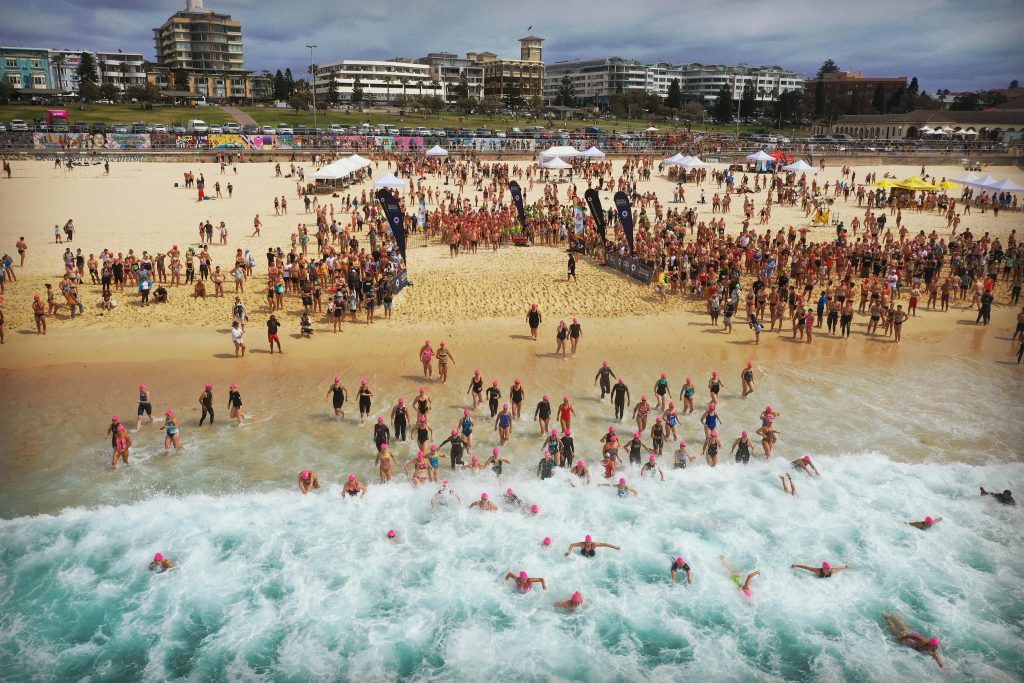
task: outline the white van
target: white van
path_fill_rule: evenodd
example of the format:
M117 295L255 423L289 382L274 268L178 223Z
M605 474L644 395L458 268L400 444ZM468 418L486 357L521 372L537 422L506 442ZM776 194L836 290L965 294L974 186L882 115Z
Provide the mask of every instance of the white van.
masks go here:
M203 120L197 119L193 119L188 121L187 128L189 132L194 133L204 133L208 132L209 127Z

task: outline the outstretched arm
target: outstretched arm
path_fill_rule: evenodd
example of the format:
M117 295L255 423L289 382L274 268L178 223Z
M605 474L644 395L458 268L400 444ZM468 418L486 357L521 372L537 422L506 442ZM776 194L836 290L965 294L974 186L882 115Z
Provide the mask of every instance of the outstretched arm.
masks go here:
M507 582L510 578L514 579L515 575L510 571L508 572L507 572L503 580Z
M584 544L578 542L577 543L573 543L569 545L567 551L563 554L567 557L569 556L571 552L574 548L580 547Z
M819 571L817 567L812 567L807 565L799 564L792 564L790 568L801 569L809 572L816 573Z
M743 585L743 590L749 591L750 586L752 579L761 573L757 569L748 575Z
M605 547L610 548L621 551L621 547L612 544L600 542L598 543L593 543L594 547Z

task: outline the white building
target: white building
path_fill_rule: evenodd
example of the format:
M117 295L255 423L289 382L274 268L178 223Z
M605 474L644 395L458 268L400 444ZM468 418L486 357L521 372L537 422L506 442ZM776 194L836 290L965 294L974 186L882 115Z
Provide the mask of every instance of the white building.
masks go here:
M613 56L586 60L565 61L546 64L544 79L544 101L549 104L554 104L564 77L568 76L573 85L575 99L580 106L607 106L610 97L617 92L647 91L647 65L638 61Z
M382 61L344 60L328 64L318 65L315 88L318 102L328 102L331 87L335 90L340 102L351 103L357 81L362 89L362 102L369 104L384 104L397 101L402 94L409 98L434 95L443 96L442 83L434 81L430 65L401 61Z
M95 54L97 68L100 78L100 84L114 84L119 90L124 91L133 86L141 86L146 84L147 79L144 67L144 61L142 53L125 53L121 51L115 52L99 52Z
M804 76L777 66L717 65L707 65L699 63L691 63L680 66L682 92L696 95L705 101L716 99L723 85L731 88L734 99L740 98L748 82L753 84L755 91L755 99L760 102L774 101L783 93L794 90L803 91Z
M79 85L79 78L77 74L77 70L81 62L82 51L48 49L48 54L53 88L64 93L77 93Z
M429 53L426 57L418 59L416 63L429 65L431 79L441 84L441 91L439 95L446 102L452 104L457 101L460 86L464 78L466 84L467 96L474 100L481 100L484 95L484 68L468 56L462 59L453 53Z

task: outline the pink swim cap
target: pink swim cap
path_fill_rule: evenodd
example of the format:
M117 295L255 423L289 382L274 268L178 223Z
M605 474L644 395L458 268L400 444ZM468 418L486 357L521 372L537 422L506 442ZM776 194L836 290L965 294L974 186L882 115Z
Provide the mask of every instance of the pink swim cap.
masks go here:
M472 462L477 462L478 460L478 456L473 455L471 459Z
M747 368L752 367L752 362L749 362L748 360L747 364Z
M634 432L633 434L633 438L636 439L640 438L640 433L638 432Z
M571 430L569 429L565 429L563 433L566 436L571 436Z
M615 427L610 425L608 429L610 433L614 433L615 431Z
M620 384L624 384L624 379L620 377L619 379L618 377L618 383Z
M748 432L746 431L742 431L741 434L742 437L746 437L748 436Z
M809 455L806 455L802 457L804 462L809 462L811 461L811 457Z
M654 421L659 422L661 422L663 418L659 417Z
M651 462L655 462L657 458L656 455L652 455L654 454L650 455L649 459Z
M340 376L335 376L334 379L335 382L340 382L341 378Z
M924 521L929 524L935 523L934 522L934 520L932 516L927 516Z
M575 592L572 596L571 600L574 602L580 602L582 601L582 597L580 593L579 592Z
M583 460L579 460L577 463L577 466L583 467L585 464Z
M540 508L539 509L539 505L535 504L533 506L532 504L531 511L534 513L538 513Z
M424 453L422 450L418 450L417 455L417 457L424 457Z
M118 415L113 415L111 419L113 421L118 421L119 419Z
M667 374L663 373L661 375L662 380L663 379L667 378Z
M425 415L421 415L419 419L420 422L426 422L426 417Z
M492 386L498 386L498 382L497 380L493 380L492 382Z
M676 563L677 565L681 565L685 564L685 562L684 558L680 557L677 557L676 559Z
M714 403L710 403L708 408L710 409L708 410L715 410L716 408L716 404Z
M488 500L488 494L485 492L481 494L481 500Z
M519 576L521 579L525 579L529 577L528 576L527 572L523 571L522 570L519 574Z
M624 478L620 478L619 480L619 484L624 484L626 483L626 479Z
M425 393L425 388L421 386L420 388L419 386L419 392L421 393Z
M458 433L456 429L452 429L450 433L451 433L452 436L458 435L456 434Z
M431 344L429 340L425 340L424 344L427 345Z
M669 405L669 408L674 408L675 406L674 402L672 402L670 401L668 405Z
M647 396L646 395L642 395L641 398L642 401L646 401L647 400Z
M479 375L480 374L480 370L478 369L477 368L474 372L475 375Z
M772 410L771 406L766 406L765 411L766 412L772 411Z
M239 386L235 383L234 383L230 385L231 390L232 389L235 389Z
M405 403L404 402L404 398L403 397L399 397L398 399L398 403L401 404Z
M166 413L166 415L171 416L173 416L173 410L167 410Z
M514 491L511 487L506 489L506 494L513 495L514 495Z
M447 480L443 480L442 484L445 488L446 487L449 485L449 481Z
M712 373L712 377L717 377L718 374L717 371L713 371Z
M159 562L163 560L163 556L162 553L158 552L154 555L154 560L155 562Z
M545 537L542 541L543 545L551 545L553 540L549 537Z
M124 425L123 424L119 424L117 428L117 431L120 432L126 432L126 429Z
M686 382L688 383L692 381L692 378L689 376L686 377Z
M310 471L308 470L303 470L300 474L301 478L304 479L309 479L310 477Z
M938 648L940 644L938 639L933 637L928 642L929 645Z
M509 404L508 403L504 403L502 408L507 410L509 408Z
M354 481L356 480L356 476L354 474L350 474L348 477L348 481Z
M396 531L392 529L387 532L387 536L390 538L394 538L396 535Z
M608 362L607 361L603 361L602 365L603 367L607 367L608 366Z
M208 383L207 383L203 386L208 389L211 388L212 388L212 384Z
M383 417L378 417L377 420L378 423L383 423L384 421Z
M828 570L832 568L831 567L830 563L826 561L822 563L822 569Z
M545 393L542 397L542 401L543 400L547 401L548 399L548 395L546 394Z
M687 445L685 441L680 441L680 446L685 446Z
M500 451L498 447L494 447L492 450L492 454L494 455L498 455Z
M592 536L588 534L588 535L585 536L585 541L587 542L591 542L592 540Z

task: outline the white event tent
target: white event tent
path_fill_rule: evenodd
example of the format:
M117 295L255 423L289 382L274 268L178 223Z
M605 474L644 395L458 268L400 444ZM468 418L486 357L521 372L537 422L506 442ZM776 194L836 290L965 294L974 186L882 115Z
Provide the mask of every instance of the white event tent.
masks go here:
M787 171L799 172L816 173L818 169L808 164L804 160L800 159L793 163L782 167L782 170Z
M392 172L389 172L377 179L372 183L376 187L399 188L405 188L406 185L404 181L396 177Z
M426 156L431 157L446 157L450 154L447 150L437 145L434 146L426 151Z
M592 146L581 154L581 156L589 158L603 158L606 156L604 152L593 146Z

